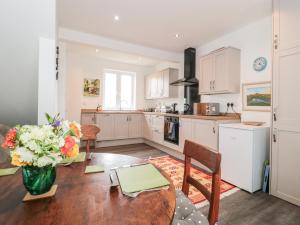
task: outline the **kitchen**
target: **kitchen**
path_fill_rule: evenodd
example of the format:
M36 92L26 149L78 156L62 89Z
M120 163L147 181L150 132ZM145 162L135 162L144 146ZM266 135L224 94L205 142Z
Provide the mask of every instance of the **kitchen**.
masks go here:
M233 134L221 143L224 149L220 149L219 140L225 139L219 136L219 127L225 124L240 124L239 133L251 127L240 123L240 114L235 112L234 103L228 102L227 111L220 113L220 103L199 103L201 94L231 94L240 92L240 50L232 47L226 47L214 51L200 58L200 73L197 78L195 73L196 61L196 48L187 48L184 53L184 78L179 79L179 70L174 68L168 68L145 76L145 100L155 101L155 107L148 107L143 110L128 109L126 104L130 99L120 101L120 109L102 110L102 106L98 105L97 109L81 109L81 124L96 124L101 130L97 137L96 147L104 147L143 143L152 146L178 158L183 159L183 152L185 140L190 140L210 148L215 151L228 151L228 144L240 146L240 140L232 140L230 143L228 139L236 139L237 132ZM252 127L253 131L246 132L244 137L239 137L246 139L258 130L262 130L263 138L257 143L249 141L248 151L251 152L251 147L258 144L262 145L258 158L254 158L256 171L252 176L253 164L252 160L246 168L244 161L238 169L230 167L232 163L241 159L241 155L237 152L229 157L223 156L225 160L223 160L224 174L229 174L225 179L229 182L236 185L250 192L254 192L261 189L261 175L263 171L264 162L268 159L269 144L268 133L268 126L261 126L256 129ZM184 89L184 97L183 111L177 108L178 102L170 105L165 105L164 101L179 98L179 87ZM254 188L252 185L252 178L258 180ZM240 183L246 176L250 182ZM246 173L236 173L237 169ZM227 129L222 126L222 131ZM229 132L225 131L225 136Z

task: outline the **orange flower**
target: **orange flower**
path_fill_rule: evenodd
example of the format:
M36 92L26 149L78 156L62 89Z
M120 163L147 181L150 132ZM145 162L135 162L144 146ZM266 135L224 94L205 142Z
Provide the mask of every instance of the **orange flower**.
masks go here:
M75 122L72 122L72 124L71 122L69 126L70 128L78 139L79 138L81 137L81 132L79 128Z
M67 155L68 155L70 151L71 151L75 144L75 140L70 136L66 136L64 140L65 140L65 142L64 146L60 149L62 153L62 154Z
M15 143L17 131L16 128L13 128L9 130L6 135L4 141L1 146L4 148L7 148L14 149L16 144Z
M19 155L15 152L13 152L11 156L12 159L11 164L15 166L23 166L32 165L30 164L25 162L21 162L20 159L20 155Z
M71 151L68 152L67 155L69 158L76 158L78 156L79 152L79 146L76 144L75 144Z

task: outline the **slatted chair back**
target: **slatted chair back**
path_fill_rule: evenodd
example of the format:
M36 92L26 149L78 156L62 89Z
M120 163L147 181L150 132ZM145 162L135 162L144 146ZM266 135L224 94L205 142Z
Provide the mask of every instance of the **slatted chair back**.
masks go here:
M220 168L221 158L221 154L210 150L202 145L186 140L185 142L184 149L185 160L184 177L182 190L186 196L188 196L190 184L200 191L210 203L208 219L210 225L214 225L218 220L219 209L220 197L220 182L221 172ZM212 185L210 190L192 177L190 172L191 170L191 158L197 161L210 170L204 170L204 172L212 176Z

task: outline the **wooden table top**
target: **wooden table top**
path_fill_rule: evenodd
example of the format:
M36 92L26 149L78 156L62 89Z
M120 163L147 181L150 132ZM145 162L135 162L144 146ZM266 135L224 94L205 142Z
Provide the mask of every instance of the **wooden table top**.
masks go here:
M171 184L168 190L164 190L141 193L137 198L130 198L123 195L119 187L112 191L110 189L109 170L113 167L143 162L143 160L133 157L115 154L99 153L93 153L92 160L81 163L74 163L69 166L58 166L56 171L57 175L55 183L59 185L55 197L25 203L21 201L27 192L22 182L21 168L15 175L0 177L0 225L6 224L57 225L85 225L89 224L110 225L169 225L172 221L176 202L175 189L170 179L166 176L169 180ZM94 165L97 164L103 165L105 168L105 173L84 174L86 165Z

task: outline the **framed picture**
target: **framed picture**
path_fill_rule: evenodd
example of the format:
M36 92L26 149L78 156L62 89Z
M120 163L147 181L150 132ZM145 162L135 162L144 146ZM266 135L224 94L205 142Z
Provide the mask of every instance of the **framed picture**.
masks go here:
M271 111L271 106L272 102L271 97L272 90L270 82L262 82L258 83L246 83L242 85L243 97L243 110L246 111Z
M99 96L100 90L100 80L98 79L92 79L84 78L83 85L83 95L86 96Z

